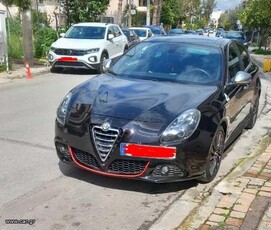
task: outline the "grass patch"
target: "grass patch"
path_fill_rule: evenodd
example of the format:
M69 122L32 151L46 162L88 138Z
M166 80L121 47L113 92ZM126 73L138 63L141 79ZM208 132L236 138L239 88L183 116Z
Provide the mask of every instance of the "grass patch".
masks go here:
M271 55L271 51L269 50L259 49L255 49L251 51L253 52L252 53L256 54L265 55Z

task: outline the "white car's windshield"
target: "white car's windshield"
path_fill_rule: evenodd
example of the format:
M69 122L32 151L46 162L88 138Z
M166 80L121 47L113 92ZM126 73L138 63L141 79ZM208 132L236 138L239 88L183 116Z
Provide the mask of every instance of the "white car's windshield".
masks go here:
M72 26L67 32L65 35L65 38L78 39L104 39L105 35L105 27L100 27L82 26Z
M168 81L186 84L217 85L221 84L222 57L220 49L212 47L199 45L168 42L152 42L143 42L132 48L126 53L111 67L110 71L119 77L138 78L147 80L164 81Z

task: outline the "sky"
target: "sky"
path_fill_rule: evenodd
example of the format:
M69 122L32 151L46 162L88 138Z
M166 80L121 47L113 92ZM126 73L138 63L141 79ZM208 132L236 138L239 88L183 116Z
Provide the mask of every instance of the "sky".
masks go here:
M243 1L241 0L216 0L217 4L217 7L216 8L223 11L229 9L231 9L238 5Z

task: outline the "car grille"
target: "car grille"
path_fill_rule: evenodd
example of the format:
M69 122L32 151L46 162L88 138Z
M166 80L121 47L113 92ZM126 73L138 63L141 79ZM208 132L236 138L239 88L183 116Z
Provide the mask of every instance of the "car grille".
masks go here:
M55 66L68 66L79 67L86 66L84 63L80 62L75 62L61 61L57 61L55 64Z
M94 126L92 129L93 139L96 149L100 158L102 162L105 162L113 148L115 143L117 139L119 134L119 130L110 128L107 130L106 131L101 128L103 127L98 126Z
M54 52L58 55L62 55L77 56L82 56L87 54L87 51L86 50L82 50L66 49L56 49Z
M123 160L119 159L114 161L109 165L108 170L109 173L122 174L128 174L132 175L141 173L145 168L148 162L144 161L127 160ZM101 169L97 161L94 156L86 152L73 148L72 147L72 151L75 158L79 163L91 168L98 169L96 170L101 170Z
M112 162L112 163L109 167L108 171L114 173L132 174L138 174L142 172L145 168L147 164L147 162L145 161L124 160L116 160Z

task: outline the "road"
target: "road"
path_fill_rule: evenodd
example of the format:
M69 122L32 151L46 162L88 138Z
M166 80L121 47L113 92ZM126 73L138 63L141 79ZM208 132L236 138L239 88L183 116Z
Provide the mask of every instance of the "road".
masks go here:
M181 220L181 213L185 212L177 202L186 194L190 194L192 199L206 195L206 191L210 192L217 181L224 177L239 159L246 156L255 146L260 139L270 131L270 110L271 88L270 77L263 79L263 91L261 99L260 117L253 130L245 131L227 151L218 176L213 182L205 185L199 184L195 181L181 183L163 184L155 184L138 181L110 178L91 174L80 169L59 162L54 149L54 122L56 109L60 101L68 91L76 85L95 75L85 74L66 74L47 74L32 80L23 79L0 85L0 155L1 159L0 176L0 229L28 229L30 225L5 225L5 219L35 219L34 228L39 229L131 229L159 229L159 224L167 223L168 229L175 227Z

